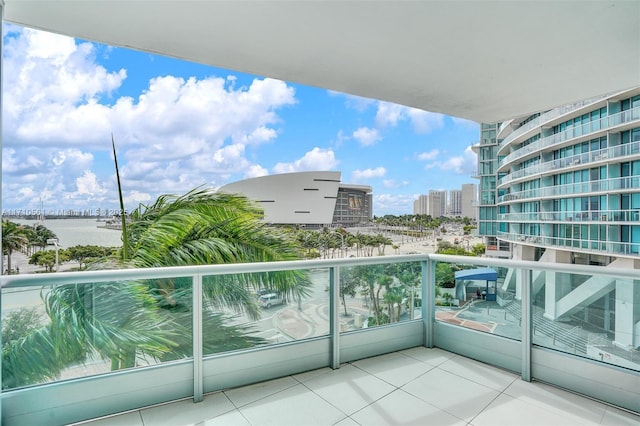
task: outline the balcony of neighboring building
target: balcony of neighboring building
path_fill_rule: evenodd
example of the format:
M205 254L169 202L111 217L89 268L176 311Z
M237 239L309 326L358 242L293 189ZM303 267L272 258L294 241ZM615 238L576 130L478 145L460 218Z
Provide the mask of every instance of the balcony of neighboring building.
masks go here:
M532 222L563 223L607 224L618 223L638 223L640 220L640 209L595 210L563 211L531 212L518 212L498 214L498 222L511 222L515 223Z
M497 200L498 204L518 203L527 200L535 200L551 199L570 196L607 194L611 192L624 193L636 192L640 185L640 175L635 176L629 176L595 180L591 181L549 186L533 189L512 192L499 196Z
M518 244L537 247L561 249L572 252L589 253L601 255L626 257L634 259L640 259L640 242L622 242L581 238L577 236L552 236L530 235L512 232L498 232L498 239Z
M505 135L498 149L498 155L503 155L507 154L506 149L511 143L518 139L522 139L532 135L536 132L543 126L548 127L551 122L555 121L559 118L581 109L590 109L606 105L603 100L611 95L602 95L595 98L588 99L548 111L544 113L533 116ZM504 122L500 129L500 134L506 133L506 127ZM508 122L511 127L515 126L512 120Z
M608 163L614 159L618 162L621 161L629 161L640 158L640 141L632 142L595 150L562 158L540 163L513 171L507 174L500 179L498 184L498 188L504 188L510 185L535 178L575 169L602 165Z
M603 118L588 122L584 124L572 127L558 133L543 137L527 145L514 149L502 159L498 171L506 171L511 164L517 160L524 160L535 156L551 147L557 148L569 143L575 143L591 139L599 135L614 131L617 132L627 130L640 124L640 107L636 107L631 109L609 115ZM499 150L498 155L504 154L504 150Z

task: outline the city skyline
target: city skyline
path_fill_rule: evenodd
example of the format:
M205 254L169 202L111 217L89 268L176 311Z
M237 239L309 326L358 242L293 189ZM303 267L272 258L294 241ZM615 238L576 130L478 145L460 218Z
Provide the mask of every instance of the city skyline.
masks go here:
M298 171L341 171L343 183L370 185L373 189L373 208L375 216L411 214L414 199L429 189L450 190L475 181L476 155L470 147L479 139L479 125L474 122L388 103L148 54L4 24L3 187L2 211L23 209L76 210L118 209L110 134L115 138L127 211L152 200L162 193L180 194L201 185L214 188L246 178Z

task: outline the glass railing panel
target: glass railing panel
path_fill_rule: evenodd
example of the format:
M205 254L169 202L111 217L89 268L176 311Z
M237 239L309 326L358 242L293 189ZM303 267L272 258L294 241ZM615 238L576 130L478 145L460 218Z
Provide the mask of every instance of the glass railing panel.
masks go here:
M535 345L634 370L640 372L640 355L637 342L637 314L630 305L637 306L640 301L638 290L640 281L611 275L599 275L578 273L543 271L544 277L542 286L537 289L534 284L532 297L533 341Z
M435 317L437 321L517 340L521 340L520 321L520 301L515 299L516 275L503 267L488 267L476 264L437 262L436 267L436 313Z
M145 366L192 357L192 277L169 277L171 278L74 284L48 285L33 287L3 288L2 293L2 383L3 389L8 389L100 374L118 370Z
M289 342L314 337L329 335L329 268L318 268L317 269L291 270L255 273L207 275L203 277L203 352L205 356L218 353Z
M422 271L420 262L399 262L385 264L352 266L340 268L340 302L339 311L340 331L345 332L368 328L377 327L421 318L421 295Z

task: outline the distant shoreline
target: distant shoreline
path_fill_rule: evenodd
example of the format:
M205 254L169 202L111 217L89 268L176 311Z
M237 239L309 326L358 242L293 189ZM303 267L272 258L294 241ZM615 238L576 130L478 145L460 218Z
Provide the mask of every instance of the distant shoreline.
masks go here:
M97 228L99 228L115 230L121 231L122 229L122 225L120 224L105 224L103 225L97 225Z

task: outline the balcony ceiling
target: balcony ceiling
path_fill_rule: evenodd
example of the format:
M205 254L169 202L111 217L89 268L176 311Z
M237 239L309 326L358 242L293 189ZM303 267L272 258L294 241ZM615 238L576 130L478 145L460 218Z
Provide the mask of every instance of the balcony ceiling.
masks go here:
M597 95L640 85L640 1L414 1L213 1L11 0L5 0L4 20L22 25L89 40L151 52L215 66L397 103L478 121L493 122L542 110Z

